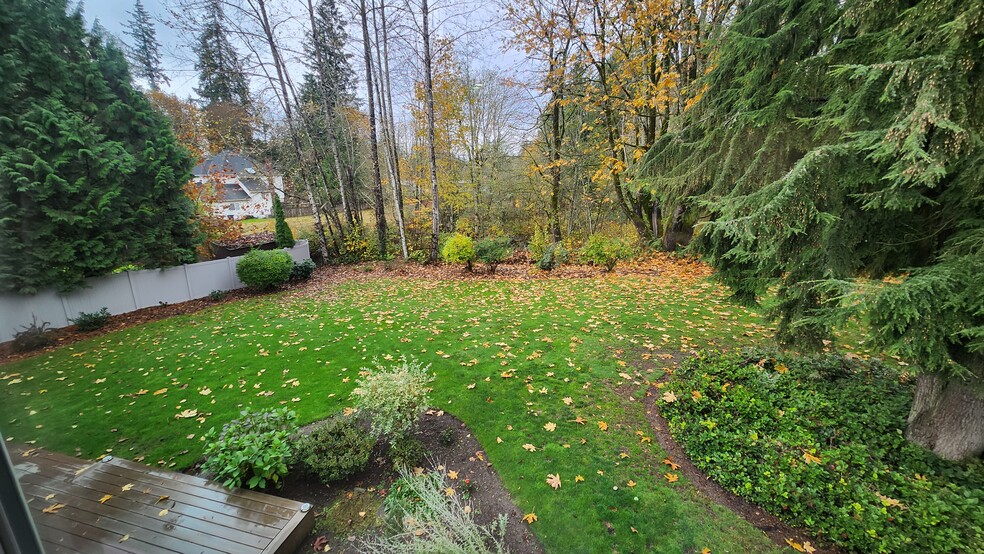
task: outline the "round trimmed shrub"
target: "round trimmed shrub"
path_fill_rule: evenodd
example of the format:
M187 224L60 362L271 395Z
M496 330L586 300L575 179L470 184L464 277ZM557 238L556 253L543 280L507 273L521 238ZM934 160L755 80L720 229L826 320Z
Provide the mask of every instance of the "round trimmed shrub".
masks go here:
M268 289L287 282L291 275L294 263L292 258L288 252L281 250L252 250L241 258L236 267L237 275L246 285L260 289Z
M302 437L296 444L297 459L307 471L318 476L325 484L354 475L366 467L375 441L372 436L360 427L357 419L339 414L315 427L310 436Z
M465 263L468 271L472 271L472 263L476 257L475 247L472 239L469 237L460 233L454 233L446 242L441 250L442 259L450 263Z

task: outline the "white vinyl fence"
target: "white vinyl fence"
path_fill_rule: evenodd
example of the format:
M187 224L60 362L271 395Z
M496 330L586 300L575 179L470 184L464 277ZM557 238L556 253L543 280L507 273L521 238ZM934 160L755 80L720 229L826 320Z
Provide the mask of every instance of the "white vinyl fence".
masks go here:
M121 314L164 303L178 303L207 296L212 292L236 289L245 286L236 276L235 267L241 256L168 268L131 271L86 280L86 286L66 294L60 294L52 290L46 290L33 295L20 295L12 293L0 293L0 343L12 339L15 333L32 322L32 316L36 316L38 323L47 322L54 328L65 327L82 312L98 312L105 306L112 315ZM296 262L310 258L308 240L299 240L288 252Z

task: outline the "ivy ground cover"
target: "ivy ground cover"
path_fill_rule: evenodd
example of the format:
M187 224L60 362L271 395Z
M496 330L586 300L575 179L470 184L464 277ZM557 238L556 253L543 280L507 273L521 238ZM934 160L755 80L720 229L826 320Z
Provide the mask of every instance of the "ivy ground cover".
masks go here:
M309 289L254 298L109 334L0 367L0 425L6 438L90 458L106 453L176 470L193 465L203 453L202 434L234 418L243 407L291 406L304 424L352 406L350 395L361 369L377 359L384 363L407 354L432 365L434 407L454 414L466 422L484 448L474 455L493 464L549 552L701 552L769 552L774 548L764 535L727 510L707 502L666 463L645 416L642 397L681 352L759 342L771 334L756 314L729 302L724 290L708 281L702 267L665 258L634 274L555 279L470 279L372 278L317 284Z

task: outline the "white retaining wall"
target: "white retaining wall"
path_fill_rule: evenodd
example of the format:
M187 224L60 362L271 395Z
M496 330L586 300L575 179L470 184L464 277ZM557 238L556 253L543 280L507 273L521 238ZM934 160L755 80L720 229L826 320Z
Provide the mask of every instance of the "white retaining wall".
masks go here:
M133 271L89 279L84 287L65 294L60 294L52 290L46 290L33 295L20 295L12 293L0 293L0 343L12 339L15 332L32 323L32 314L37 317L38 324L48 321L53 329L71 325L69 319L77 317L80 312L97 312L105 306L112 315L121 314L164 303L172 304L204 297L213 291L237 289L244 286L234 272L240 256L223 259L184 265L170 268ZM308 240L299 240L289 252L296 262L310 258Z

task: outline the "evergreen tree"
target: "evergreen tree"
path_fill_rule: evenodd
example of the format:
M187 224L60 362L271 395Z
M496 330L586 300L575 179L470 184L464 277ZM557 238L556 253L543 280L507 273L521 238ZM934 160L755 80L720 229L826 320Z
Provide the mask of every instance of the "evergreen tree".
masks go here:
M203 100L207 106L222 103L246 107L250 105L249 87L240 58L227 36L227 31L224 25L224 15L219 0L208 0L201 33L198 35L196 52L198 60L194 67L199 73L199 86L195 91Z
M166 121L152 109L145 96L132 88L128 66L122 51L101 35L87 33L80 13L67 14L66 1L9 0L0 14L0 104L0 123L5 129L0 135L0 290L30 293L51 285L65 290L81 285L83 278L104 274L127 263L156 267L194 261L194 238L189 222L192 207L180 190L193 164L185 150L177 145Z
M278 194L274 191L273 196L273 207L275 219L275 233L277 246L280 248L292 248L295 244L295 240L293 236L292 231L286 221L283 206Z
M136 0L133 11L128 13L132 18L129 24L129 29L123 32L134 40L128 49L129 57L136 75L147 80L152 91L158 91L162 83L169 83L169 80L162 70L160 48L153 21L140 0Z
M344 53L344 46L348 38L335 0L320 0L315 7L313 30L308 33L308 41L305 45L305 63L318 87L311 91L318 95L314 100L325 102L330 110L354 98L352 92L355 82L355 78L348 54Z
M778 284L771 314L779 320L780 339L816 344L849 317L862 317L869 323L877 346L914 362L921 371L906 436L948 459L964 459L984 453L984 212L984 41L984 3L956 1L754 0L740 13L722 45L717 66L708 79L708 91L685 126L656 146L650 154L651 168L660 167L652 186L684 195L698 193L711 219L700 232L697 244L737 293L749 299Z

